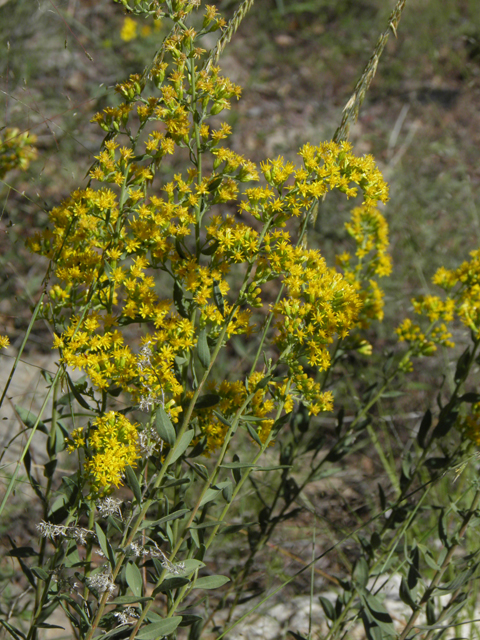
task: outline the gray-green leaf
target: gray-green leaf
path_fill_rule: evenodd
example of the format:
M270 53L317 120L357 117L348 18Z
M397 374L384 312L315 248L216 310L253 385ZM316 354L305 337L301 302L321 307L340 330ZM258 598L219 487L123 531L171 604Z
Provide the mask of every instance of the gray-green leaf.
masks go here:
M158 407L156 411L155 422L157 432L164 441L172 447L175 443L176 437L176 433L172 423L168 415L162 407Z
M146 626L141 629L137 636L138 640L155 640L173 633L180 623L183 617L179 616L174 616L170 618L166 618L162 621L153 623Z

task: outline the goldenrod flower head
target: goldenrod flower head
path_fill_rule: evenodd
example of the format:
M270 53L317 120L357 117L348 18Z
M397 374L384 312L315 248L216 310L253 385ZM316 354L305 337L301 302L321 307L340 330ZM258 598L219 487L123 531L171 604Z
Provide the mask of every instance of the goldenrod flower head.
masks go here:
M133 40L137 37L137 22L133 19L127 16L126 15L121 29L120 34L121 39L126 42Z
M132 423L122 414L111 411L102 416L95 419L88 434L88 444L92 453L85 463L85 468L91 479L93 491L104 494L112 489L122 484L122 478L125 468L129 465L134 467L139 456L138 447L137 425ZM80 436L76 433L74 437L79 443Z

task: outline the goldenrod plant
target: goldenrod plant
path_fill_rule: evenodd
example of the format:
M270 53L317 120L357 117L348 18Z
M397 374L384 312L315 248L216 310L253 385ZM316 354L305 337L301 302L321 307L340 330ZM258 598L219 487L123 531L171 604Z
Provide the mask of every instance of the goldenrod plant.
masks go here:
M306 487L355 465L359 450L375 448L390 484L372 486L368 516L356 514L321 555L341 557L341 573L329 577L337 590L335 603L318 593L328 623L323 638L345 638L359 620L368 638L432 638L457 622L478 574L478 547L459 553L465 537L478 520L479 491L473 469L479 437L480 395L471 390L472 371L478 363L480 262L478 251L456 271L439 270L433 281L446 295L426 295L413 301L413 310L422 317L417 325L407 316L398 326L399 345L384 355L365 386L358 364L374 355L368 332L383 319L384 297L380 281L393 270L388 250L388 188L373 157L358 155L347 141L349 119L356 118L389 33L384 32L350 102L334 141L301 146L296 164L281 157L267 159L258 166L227 145L233 129L222 118L242 89L222 74L218 60L253 1L245 0L227 24L214 5L204 5L198 0L116 0L126 15L121 35L126 45L136 37L138 21L149 19L169 30L147 68L115 86L120 102L97 113L91 121L104 132L103 142L88 173L87 182L49 212L49 225L28 239L29 250L49 259L44 288L31 321L43 320L51 327L59 364L56 373L43 372L49 389L38 414L16 407L29 438L3 498L2 511L11 497L22 463L44 515L37 525L39 540L20 548L11 538L9 556L17 559L32 596L20 616L14 605L0 612L4 632L12 638L40 639L61 609L70 626L66 636L81 639L125 637L142 639L236 637L237 606L248 591L251 573L277 528L307 510L313 518L324 518L306 498ZM472 341L459 358L451 387L440 390L437 411L427 410L398 460L380 429L382 402L397 396L418 359L452 347L453 326L459 319ZM333 190L352 202L351 218L344 227L354 248L337 252L336 264L329 264L309 239L310 224ZM209 568L216 550L236 538L248 538L248 552L240 565L215 576ZM2 144L14 149L0 167L24 166L33 158L32 137L11 132ZM395 574L401 577L399 595L411 612L395 622L383 600L384 587ZM41 482L32 469L29 447L38 430L48 436ZM461 474L462 491L450 501L443 487ZM237 505L252 490L255 496L244 521ZM397 3L388 28L395 33L405 1ZM183 169L170 176L167 164L173 156ZM212 49L203 48L207 33L220 36ZM24 340L2 397L3 402L25 344ZM228 608L222 627L215 624L216 613ZM346 541L355 543L355 552L342 551ZM330 416L334 427L326 428L320 419ZM253 610L273 594L258 596ZM319 561L315 556L296 576ZM447 603L438 596L451 594Z

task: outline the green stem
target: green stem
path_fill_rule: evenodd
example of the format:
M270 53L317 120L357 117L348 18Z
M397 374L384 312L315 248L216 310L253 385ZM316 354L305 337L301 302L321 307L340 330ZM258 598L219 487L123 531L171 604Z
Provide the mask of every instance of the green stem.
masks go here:
M41 294L40 298L35 307L28 327L21 345L12 367L12 368L0 399L0 408L2 405L16 370L19 361L21 357L29 337L32 330L38 314L41 308L43 303L43 299L45 295L45 291Z
M448 567L458 546L460 540L464 535L480 501L480 490L477 490L472 500L470 508L468 512L464 517L458 533L453 539L458 541L453 543L449 549L441 566L435 573L433 578L429 586L420 600L418 609L413 612L407 624L397 640L405 640L413 627L423 608L432 596L444 573Z
M17 475L32 441L47 405L54 388L63 372L63 368L59 367L44 400L32 429L30 435L19 459L17 462L14 472L8 486L2 502L0 506L0 516L5 507L6 503L15 483ZM92 287L91 294L89 296L89 300L86 304L72 336L72 340L75 337L90 307L93 294L95 287Z
M218 338L216 346L211 358L211 362L205 371L201 381L196 389L185 413L181 428L178 433L175 445L170 449L160 470L152 485L152 495L155 495L156 489L160 486L170 464L170 461L174 455L181 438L188 428L195 404L202 390L220 351L223 345L223 340L227 331L229 323L235 311L235 307L226 319L224 325ZM131 544L149 508L153 502L155 498L150 498L145 501L128 535L124 537L120 546L125 550ZM85 640L91 640L103 614L109 595L107 590L103 595L99 603L98 608L91 626L86 636ZM122 566L126 556L126 552L122 551L118 553L115 566L112 571L112 582L114 582ZM134 638L138 630L136 625L134 629L135 634L130 637Z

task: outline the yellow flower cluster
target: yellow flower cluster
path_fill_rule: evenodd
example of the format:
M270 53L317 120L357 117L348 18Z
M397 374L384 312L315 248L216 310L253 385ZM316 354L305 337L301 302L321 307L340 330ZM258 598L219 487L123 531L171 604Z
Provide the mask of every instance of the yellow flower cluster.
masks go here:
M33 159L37 158L37 150L34 146L37 137L26 132L21 132L16 128L6 128L0 134L0 180L4 177L8 171L15 169L26 170Z
M388 276L392 272L391 257L387 252L389 244L388 235L388 225L384 217L375 207L365 205L353 209L350 221L346 223L345 227L350 236L354 239L357 246L355 265L351 255L347 252L337 255L336 263L343 268L345 279L356 288L362 303L362 308L357 321L357 325L363 328L367 328L372 320L383 320L384 296L383 291L374 278Z
M330 358L328 347L336 333L342 338L347 336L349 331L354 325L361 307L361 301L353 286L349 285L342 276L333 269L328 267L318 251L294 247L290 244L285 234L274 245L270 243L269 264L271 270L285 274L283 281L289 294L274 306L278 334L276 341L282 352L285 362L292 364L298 361L302 356L306 356L309 364L323 370L329 368Z
M9 346L10 342L8 336L0 336L0 349L6 348Z
M67 449L72 452L87 445L89 453L84 466L90 480L92 494L106 494L112 486L117 487L122 484L122 477L127 465L134 466L139 456L137 438L137 425L132 423L122 414L111 411L100 417L96 418L92 425L86 432L81 429L75 429L67 441Z
M480 330L480 250L475 250L470 253L471 259L462 263L462 265L455 270L450 271L444 268L439 269L433 279L433 282L441 287L447 292L451 291L451 295L454 302L455 311L461 320L475 335L478 339ZM456 291L452 291L456 286Z
M248 404L248 409L242 413L242 420L251 424L261 442L265 443L269 437L274 423L273 415L280 403L285 413L290 414L296 401L302 400L314 416L321 411L331 411L333 407L333 396L331 392L322 392L319 384L314 382L298 363L293 366L290 383L269 381L267 385L261 385L266 373L259 370L248 377L248 388L242 380L231 381L224 380L216 386L212 383L207 397L211 399L208 407L195 409L193 418L198 423L200 434L193 443L197 444L204 437L204 454L208 456L222 445L231 422L237 412L245 403L250 393L254 393Z
M241 211L246 211L263 222L272 221L278 226L283 226L290 217L299 216L306 211L310 211L312 206L329 191L336 189L346 194L348 198L358 196L358 186L363 194L363 206L372 208L380 201L385 203L388 199L388 188L372 156L357 157L351 152L352 146L346 142L339 143L326 142L316 147L310 144L304 145L299 152L304 166L297 169L292 162L285 163L282 157L262 163L261 168L265 179L275 190L264 188L246 189L247 199L240 204Z
M428 318L431 324L429 329L424 333L418 325L414 324L408 319L404 321L396 331L400 339L410 342L412 356L427 355L432 355L439 344L448 347L453 347L454 343L450 339L452 335L447 326L457 316L461 321L472 333L474 340L478 340L480 336L480 250L471 251L471 260L465 262L455 270L448 270L442 266L437 272L431 281L442 288L448 295L444 298L432 295L422 296L412 301L415 312Z
M480 446L480 403L476 403L472 405L471 414L467 416L461 421L459 426L467 438L471 440L476 446Z
M121 39L126 42L133 40L137 37L137 22L130 17L126 16L124 19L120 33Z
M104 110L93 119L108 134L92 168L88 188L77 190L50 214L51 227L29 240L30 249L49 258L56 280L49 289L50 301L42 311L55 328L54 347L60 349L63 364L86 372L95 388L106 399L112 389L124 389L143 410L160 405L167 407L174 423L193 394L200 358L200 334L205 331L209 344L222 347L231 336L262 333L263 325L254 323L256 308L274 315L274 341L278 350L278 363L286 369L285 379L257 388L259 372L249 381L213 381L209 392L219 400L194 412L197 440L205 437L207 453L222 445L226 427L217 414L229 421L248 398L244 411L262 442L268 442L278 406L288 414L297 402L303 402L312 414L331 410L333 397L309 376L300 361L323 371L330 366L329 348L335 337L345 338L358 323L362 305L367 317L380 317L381 293L375 281L369 284L327 266L320 252L304 248L289 220L299 219L302 229L320 198L335 188L350 198L362 194L363 205L354 210L349 229L358 244L357 258L369 276L388 274L390 265L386 250L388 235L385 221L374 205L388 200L388 189L371 156L355 157L349 143L306 145L298 152L304 164L300 168L280 157L260 164L267 185L243 188L242 184L260 180L255 164L222 144L232 131L226 122L211 127L205 120L230 107L230 101L242 92L212 64L201 64L204 51L195 46L198 34L182 22L195 3L175 2L176 26L165 40L148 75L134 74L115 88L124 103ZM165 181L158 170L170 154L183 153L186 146L191 162L190 169ZM207 6L200 35L222 27L223 23L214 6ZM102 473L108 447L88 467L102 486L116 482ZM97 432L120 425L121 418L107 414L96 421ZM285 289L275 305L269 305L273 280ZM245 221L217 207L232 200ZM142 327L141 345L129 325ZM168 283L167 293L161 298L159 289ZM142 96L148 85L154 95Z

